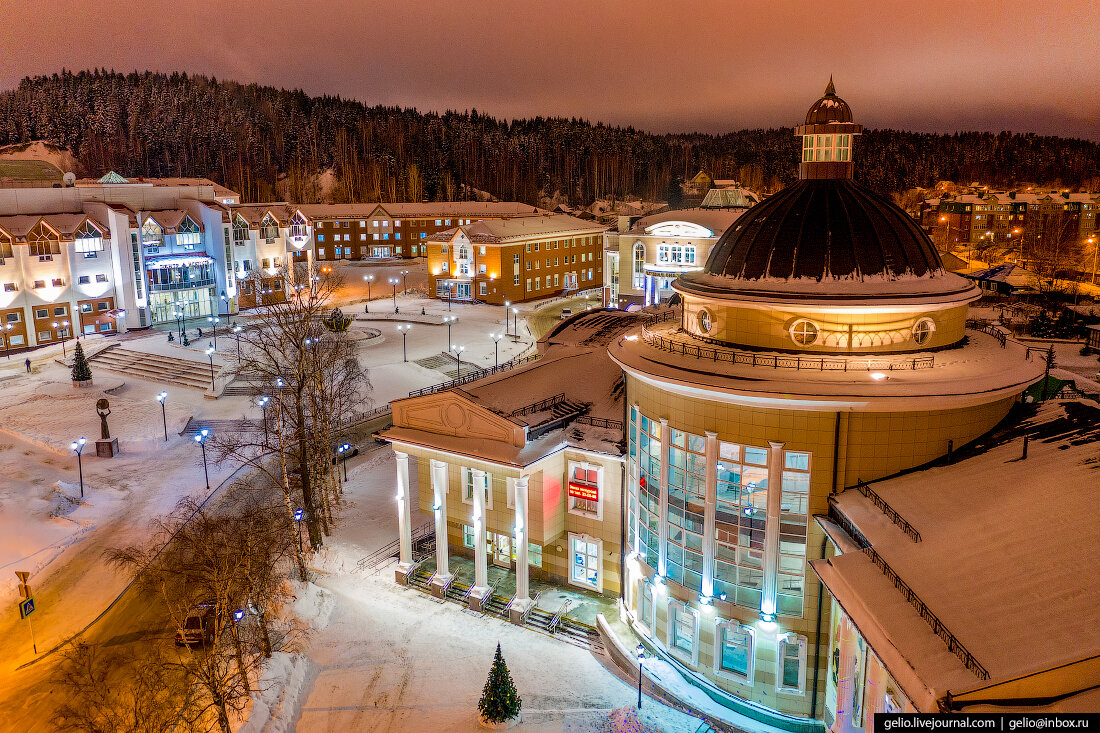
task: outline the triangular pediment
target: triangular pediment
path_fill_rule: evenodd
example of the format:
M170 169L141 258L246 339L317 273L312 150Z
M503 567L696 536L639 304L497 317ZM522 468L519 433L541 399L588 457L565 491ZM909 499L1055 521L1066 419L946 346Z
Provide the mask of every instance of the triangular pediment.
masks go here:
M519 447L526 443L523 426L490 410L458 392L446 391L392 402L393 426L443 435L495 441Z

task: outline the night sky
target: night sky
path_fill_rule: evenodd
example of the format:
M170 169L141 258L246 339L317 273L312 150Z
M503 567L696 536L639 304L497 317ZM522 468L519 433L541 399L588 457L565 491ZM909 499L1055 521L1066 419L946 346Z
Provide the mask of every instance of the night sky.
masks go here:
M838 93L852 105L858 121L870 127L949 132L962 129L1026 131L1100 139L1100 0L1048 3L991 1L859 2L782 2L614 0L471 0L464 2L409 0L269 0L232 4L174 0L0 0L0 88L10 88L26 75L95 67L192 72L354 98L370 104L413 106L425 111L474 108L498 116L575 116L654 131L722 131L797 124L833 73Z

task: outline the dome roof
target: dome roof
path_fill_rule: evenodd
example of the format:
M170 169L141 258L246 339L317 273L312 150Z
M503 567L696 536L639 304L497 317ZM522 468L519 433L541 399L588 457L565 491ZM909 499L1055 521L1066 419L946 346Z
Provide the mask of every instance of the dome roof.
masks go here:
M816 102L811 107L807 113L805 121L806 125L836 123L851 123L853 119L851 110L846 102L836 95L832 79L830 78L825 94Z
M932 241L906 212L888 200L849 179L801 180L748 210L727 230L712 248L704 269L705 274L745 280L773 279L834 280L892 280L900 277L927 276L943 273L943 267Z

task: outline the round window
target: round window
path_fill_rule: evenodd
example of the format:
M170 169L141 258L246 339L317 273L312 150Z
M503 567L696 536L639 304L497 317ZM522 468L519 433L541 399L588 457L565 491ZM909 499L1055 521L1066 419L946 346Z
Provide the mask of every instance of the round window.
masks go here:
M703 309L698 312L698 324L700 331L704 334L709 334L713 325L711 313L707 309Z
M919 345L922 345L928 341L936 329L934 321L928 318L921 318L913 327L912 332L914 341Z
M819 330L815 323L808 320L799 320L794 323L790 329L791 336L795 343L802 346L806 346L814 344L817 340L819 335Z

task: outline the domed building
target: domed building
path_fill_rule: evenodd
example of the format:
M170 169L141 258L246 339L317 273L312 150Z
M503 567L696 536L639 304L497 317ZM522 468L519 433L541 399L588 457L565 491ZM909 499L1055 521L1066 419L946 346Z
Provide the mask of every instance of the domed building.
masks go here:
M854 138L863 130L830 84L795 132L802 140L800 181L743 213L714 245L702 270L681 275L672 285L684 303L673 318L631 331L611 344L609 352L625 373L627 426L624 598L627 619L659 656L734 697L745 715L787 730L811 730L823 716L829 638L828 599L806 563L826 555L826 522L813 519L828 513L830 496L859 482L882 478L939 459L991 430L1043 370L992 334L966 329L967 306L981 295L971 282L944 270L931 240L902 209L852 179Z

